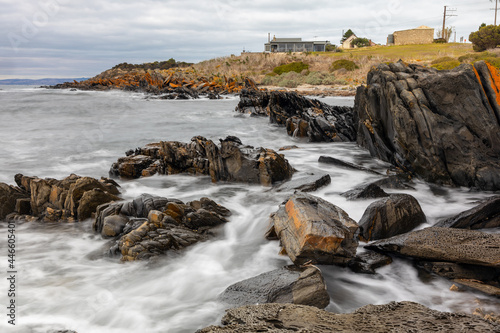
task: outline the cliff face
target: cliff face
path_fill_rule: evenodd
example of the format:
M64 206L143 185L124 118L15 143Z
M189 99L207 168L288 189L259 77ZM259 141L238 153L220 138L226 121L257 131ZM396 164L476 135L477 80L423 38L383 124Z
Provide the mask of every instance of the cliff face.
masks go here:
M355 115L357 119L358 134L357 139L358 144L368 149L373 156L389 162L430 182L479 188L485 190L500 190L500 93L500 77L496 69L483 62L472 65L462 65L450 71L439 71L416 65L409 65L401 62L388 64L381 64L369 72L366 85L358 88L355 101Z

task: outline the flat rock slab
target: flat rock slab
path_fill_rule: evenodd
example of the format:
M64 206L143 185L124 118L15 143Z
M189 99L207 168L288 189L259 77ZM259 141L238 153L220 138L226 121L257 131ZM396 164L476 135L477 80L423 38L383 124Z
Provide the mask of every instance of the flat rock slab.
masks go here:
M472 230L448 228L432 227L392 237L388 239L378 241L366 246L366 248L380 251L397 253L406 256L433 261L442 261L476 265L500 268L500 234L490 234Z
M296 193L289 198L284 205L281 205L278 211L271 215L271 223L274 223L274 230L280 241L283 248L294 263L300 265L309 261L320 264L335 264L344 265L355 256L358 243L357 237L358 229L357 223L349 217L347 213L340 208L320 198L304 193Z
M308 305L320 308L324 308L329 304L330 298L326 290L326 286L322 276L320 270L315 267L299 268L295 266L288 266L279 269L264 273L252 278L241 281L230 286L219 296L219 301L232 305L236 307L245 305L269 303L288 303Z
M409 302L392 302L385 305L367 305L349 314L334 314L310 306L287 304L268 304L247 306L228 310L226 314L221 321L224 327L211 326L198 331L198 333L217 333L230 332L234 333L263 332L287 333L292 332L364 332L368 333L403 332L500 332L500 325L485 320L477 316L458 313L450 313L433 310L417 303Z
M435 224L436 227L445 227L458 228L471 229L494 228L500 227L500 196L495 196L485 200L479 205L450 218L442 220Z
M315 191L318 189L331 183L331 178L329 174L322 174L320 175L310 175L293 179L282 184L275 189L279 192L282 192L298 190L298 191L307 192Z

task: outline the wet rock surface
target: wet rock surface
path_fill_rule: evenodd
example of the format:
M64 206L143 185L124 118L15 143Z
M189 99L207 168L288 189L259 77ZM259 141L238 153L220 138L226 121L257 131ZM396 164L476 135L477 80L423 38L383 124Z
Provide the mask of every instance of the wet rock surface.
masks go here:
M301 268L294 266L287 266L282 268L261 274L257 276L237 283L230 286L219 296L219 300L234 307L253 304L274 303L289 303L313 306L323 309L329 304L330 298L326 290L326 286L320 271L315 267L307 267Z
M274 226L274 230L284 250L295 264L303 264L310 261L319 264L334 264L345 265L355 256L358 243L357 237L358 229L357 223L349 217L347 213L338 207L320 198L304 193L296 193L289 198L279 209L276 213L271 214L270 220Z
M430 309L417 303L409 302L393 302L383 305L366 305L349 314L335 314L309 306L290 304L273 304L251 305L228 310L221 321L223 327L217 326L211 326L198 331L198 333L213 333L232 332L236 333L251 332L363 332L371 333L384 332L500 332L500 325L488 321L477 316L467 314L442 312Z
M119 185L112 180L104 177L99 180L89 177L82 177L73 174L62 180L47 178L29 177L18 173L15 177L17 187L0 184L0 194L5 196L3 203L3 211L8 214L5 218L50 221L81 221L91 217L95 213L97 206L108 202L120 200Z
M352 170L357 170L366 172L378 175L382 175L381 174L373 170L357 165L353 163L348 162L329 156L320 156L318 162L322 163L331 164L340 167Z
M380 198L390 196L385 191L375 184L372 183L367 185L363 185L356 188L340 194L345 197L349 200L368 199L373 198Z
M352 270L357 273L368 274L375 274L377 269L384 266L388 265L392 263L392 258L384 254L368 250L368 251L361 253L357 254L355 258L349 262L348 267Z
M426 218L418 202L413 196L406 194L393 194L385 198L376 201L369 205L365 211L359 222L360 232L360 239L367 242L368 241L387 238L410 231L419 225L426 222Z
M107 204L99 206L96 219L93 224L93 230L105 237L115 237L117 243L109 250L111 254L120 253L122 261L130 261L148 259L165 254L169 251L179 250L201 241L207 240L212 233L210 229L226 222L231 211L207 198L184 203L180 200L146 195L142 195L131 201Z
M214 142L198 135L192 138L190 143L185 143L173 141L156 143L128 152L126 157L121 158L110 168L110 175L128 178L135 178L153 175L157 173L169 175L173 174L186 173L197 175L209 175L213 182L222 181L231 181L260 184L268 186L276 182L290 179L293 173L293 169L283 155L276 153L274 150L243 145L238 138L230 136L220 141L220 145L216 145Z
M293 179L282 184L275 189L279 192L288 191L296 191L309 192L318 190L318 189L327 185L331 183L331 178L329 174L323 174L319 175L310 175L297 178Z
M288 135L296 137L304 137L313 142L350 142L356 140L356 133L353 118L352 108L340 106L331 106L314 99L303 97L294 92L274 91L270 91L242 90L240 94L240 101L236 109L237 112L248 113L255 115L268 115L272 124L273 123L286 126Z
M450 71L440 71L412 64L408 65L400 61L390 65L382 64L368 72L367 85L358 88L355 101L355 111L357 119L357 143L368 149L373 156L389 162L407 172L417 175L427 181L444 184L474 187L485 190L500 190L500 168L498 161L500 154L500 121L496 82L498 77L498 72L483 62L478 62L473 65L462 65Z
M428 228L392 237L388 239L376 241L366 246L366 248L378 251L395 253L410 257L432 261L441 261L482 266L500 268L500 245L500 234L491 234L473 230L449 228L430 227Z
M433 226L440 227L445 227L458 228L471 229L494 228L500 227L500 196L495 196L485 200L475 207L474 207L455 216L439 221Z

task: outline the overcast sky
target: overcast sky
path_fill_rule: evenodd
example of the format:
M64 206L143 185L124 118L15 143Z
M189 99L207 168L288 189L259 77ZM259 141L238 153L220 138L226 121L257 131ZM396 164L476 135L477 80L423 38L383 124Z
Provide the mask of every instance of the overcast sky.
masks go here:
M494 3L487 0L465 1L446 1L434 0L414 1L392 0L352 1L318 0L313 1L295 0L143 0L139 1L109 0L0 0L0 78L91 77L121 62L136 63L166 60L172 58L180 61L195 62L232 54L239 55L243 49L254 52L262 52L269 32L277 37L300 37L304 40L328 40L335 44L339 43L343 30L351 29L359 36L367 37L378 43L385 44L387 35L393 31L414 28L424 24L438 30L442 25L444 4L455 9L457 16L447 18L446 26L455 26L457 41L463 36L467 39L471 31L476 31L481 23L494 24Z

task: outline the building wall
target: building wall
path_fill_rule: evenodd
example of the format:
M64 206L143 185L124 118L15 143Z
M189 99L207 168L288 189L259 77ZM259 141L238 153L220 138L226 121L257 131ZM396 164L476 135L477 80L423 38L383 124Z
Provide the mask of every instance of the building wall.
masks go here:
M432 28L430 29L414 29L399 31L395 31L393 35L394 37L394 45L422 44L432 43L434 39L434 29Z

